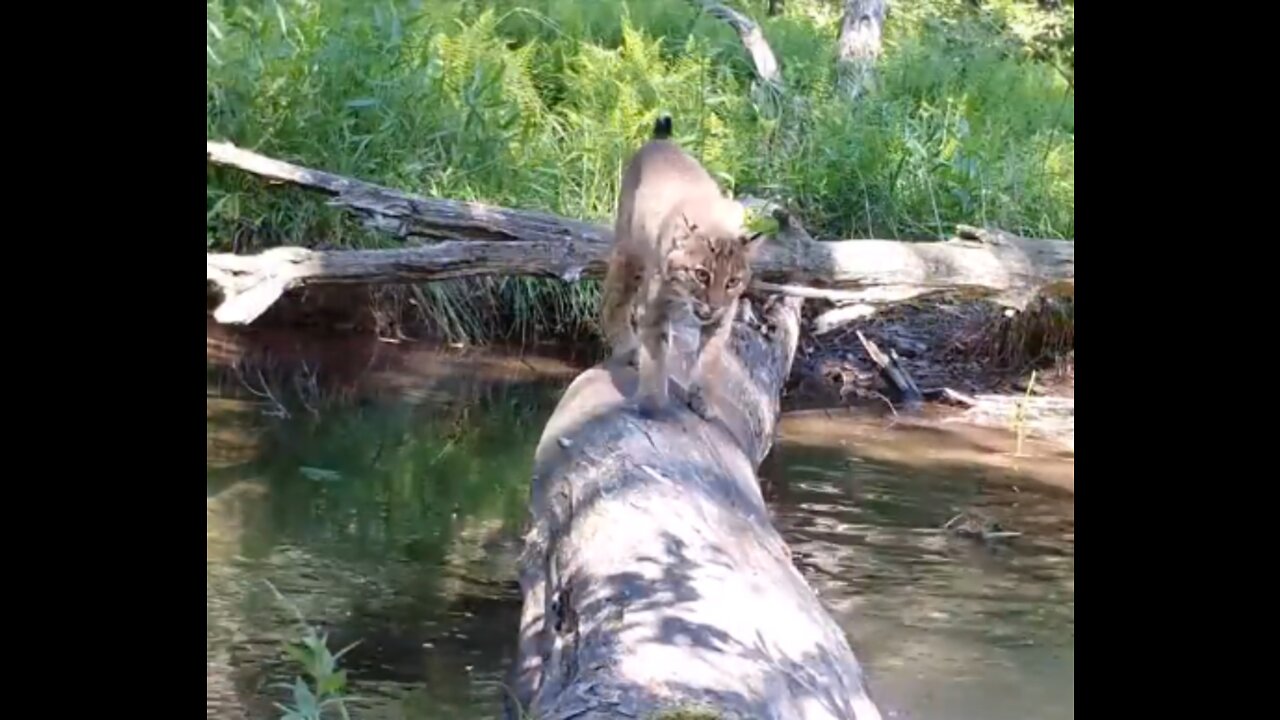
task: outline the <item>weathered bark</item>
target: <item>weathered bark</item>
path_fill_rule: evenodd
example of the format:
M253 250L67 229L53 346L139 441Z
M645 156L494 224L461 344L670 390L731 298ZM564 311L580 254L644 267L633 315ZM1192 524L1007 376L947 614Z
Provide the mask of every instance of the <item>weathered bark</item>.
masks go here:
M331 204L363 216L370 225L413 243L432 242L402 249L366 251L313 251L300 248L277 248L257 255L207 254L207 280L219 287L225 299L214 313L220 323L249 323L288 289L310 284L405 282L485 274L517 274L556 277L571 281L583 275L602 276L613 235L608 227L542 213L418 196L268 158L227 144L206 142L209 161L332 194ZM971 238L932 243L911 243L883 240L814 241L795 220L776 210L782 229L764 251L755 271L758 282L805 283L838 288L863 288L844 300L899 300L948 289L971 288L1018 306L1044 283L1074 280L1074 242L1022 238L995 231L961 230Z
M874 70L880 54L882 33L888 5L887 0L845 0L841 26L837 41L836 58L839 83L844 92L855 98L874 85Z
M783 81L779 63L760 27L754 20L744 13L712 0L689 0L709 14L728 23L735 31L752 60L753 67L759 80L775 87L780 87Z
M584 372L570 385L546 426L535 455L530 526L522 559L520 582L524 600L519 648L511 679L514 698L528 715L546 720L649 717L666 710L695 707L713 710L721 718L831 719L858 720L881 717L864 689L862 671L845 637L793 564L789 550L771 523L755 474L774 439L782 383L788 375L799 334L799 299L774 302L762 327L749 306L739 316L730 350L714 370L708 400L718 419L707 423L679 404L663 419L643 420L629 399L636 386L636 371L627 365L600 366ZM676 383L685 384L693 329L681 327L672 348Z

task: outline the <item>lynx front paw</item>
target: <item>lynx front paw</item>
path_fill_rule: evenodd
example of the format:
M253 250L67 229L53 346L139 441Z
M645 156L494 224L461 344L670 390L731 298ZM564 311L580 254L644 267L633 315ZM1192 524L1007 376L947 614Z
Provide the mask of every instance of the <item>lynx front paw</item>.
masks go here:
M667 399L660 396L652 395L654 396L642 396L637 398L636 403L636 408L638 413L642 418L650 420L661 419L671 414L672 408Z
M714 412L708 403L704 392L700 386L695 385L689 388L685 399L688 406L694 413L704 420L709 421L713 419L715 415Z

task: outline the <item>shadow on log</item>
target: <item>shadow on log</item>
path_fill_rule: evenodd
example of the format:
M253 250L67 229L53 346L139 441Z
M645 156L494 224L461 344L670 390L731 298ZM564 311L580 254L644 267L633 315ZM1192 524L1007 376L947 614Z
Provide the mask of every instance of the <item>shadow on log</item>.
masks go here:
M717 718L775 718L779 720L867 720L881 717L864 689L863 673L844 635L792 563L790 551L771 523L755 473L773 445L782 385L789 372L799 333L799 299L785 298L760 315L746 302L734 327L733 341L707 391L716 419L707 423L679 404L664 419L644 420L634 410L635 369L627 365L598 366L583 373L570 385L547 424L536 452L530 509L531 521L522 557L520 583L524 601L518 653L510 681L518 710L541 720L661 716L667 711L700 709ZM671 347L674 382L685 384L694 333L687 326L677 328Z

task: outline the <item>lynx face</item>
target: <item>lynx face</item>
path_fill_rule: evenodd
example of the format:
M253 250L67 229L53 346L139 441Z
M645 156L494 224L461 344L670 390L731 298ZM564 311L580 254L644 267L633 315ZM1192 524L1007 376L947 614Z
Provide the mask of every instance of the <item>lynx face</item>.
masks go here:
M667 257L664 272L673 294L688 302L694 316L704 325L718 322L726 311L732 308L751 280L750 261L760 241L759 234L749 235L741 231L739 222L715 223L702 227L682 214L672 229L672 250Z

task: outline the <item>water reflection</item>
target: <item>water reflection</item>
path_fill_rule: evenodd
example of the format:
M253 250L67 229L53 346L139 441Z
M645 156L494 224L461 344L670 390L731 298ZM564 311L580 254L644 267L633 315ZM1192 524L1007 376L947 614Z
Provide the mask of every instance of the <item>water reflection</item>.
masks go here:
M290 393L289 384L264 372L273 400L237 387L228 367L210 366L207 420L207 604L208 716L277 718L271 702L285 697L270 684L290 680L297 670L286 662L281 645L296 638L292 616L263 581L270 580L310 622L328 630L333 651L357 639L361 643L343 658L356 693L367 699L354 704L360 718L494 717L501 709L500 681L510 659L520 608L513 563L524 518L533 448L558 393L557 384L454 382L446 399L417 404L397 393L374 393L354 403Z
M361 641L342 661L350 676L357 718L498 718L520 610L513 563L525 515L532 450L566 378L539 381L523 362L383 346L339 373L341 362L310 363L307 369L222 342L211 349L207 390L207 715L222 718L277 718L272 702L286 697L272 683L291 681L296 671L281 650L295 636L294 619L263 582L269 580L311 621L329 632L331 649ZM978 450L961 458L936 434L886 431L883 424L819 424L825 436L806 432L804 423L787 421L779 448L762 471L773 511L803 573L848 632L888 715L900 718L1066 718L1074 716L1074 506L1071 494L1028 481L1027 475L1068 472L1050 462L1025 472L1004 459L984 464ZM951 537L939 528L962 511L979 511L1022 536L991 543ZM246 389L245 377L272 391L273 400ZM341 381L329 384L315 366L334 368Z
M869 420L860 425L842 424L844 447L822 448L809 437L788 441L785 426L777 460L766 467L775 522L790 544L799 567L850 636L886 712L897 718L938 718L996 720L1033 717L1046 720L1074 717L1074 500L1070 493L1037 484L998 463L989 467L951 463L933 464L928 470L878 459L883 450L865 443L865 434L886 432L884 423ZM959 513L978 513L1021 535L1010 539L985 541L954 536L941 528ZM931 434L905 429L892 441L902 448L914 442L937 443Z

